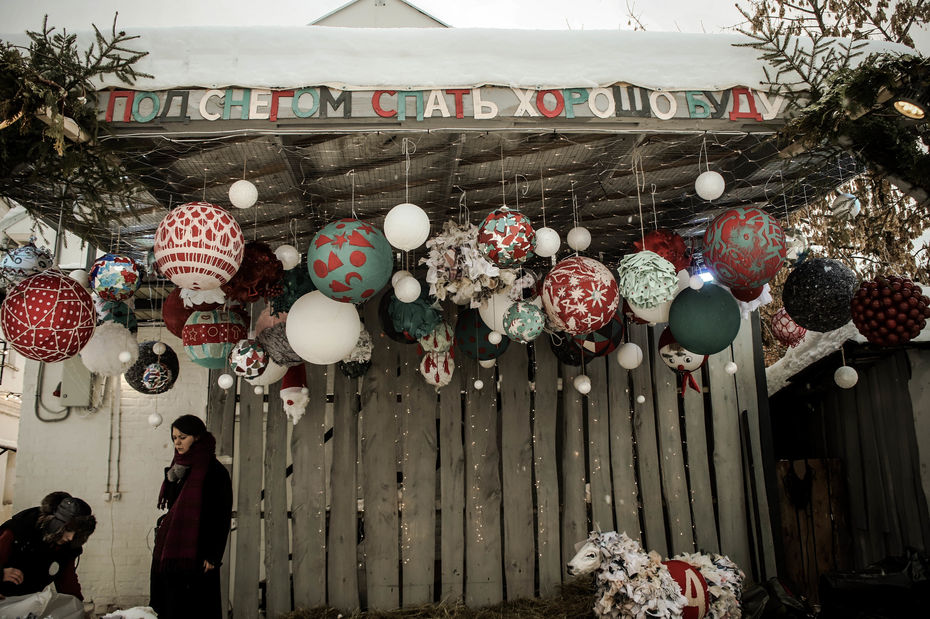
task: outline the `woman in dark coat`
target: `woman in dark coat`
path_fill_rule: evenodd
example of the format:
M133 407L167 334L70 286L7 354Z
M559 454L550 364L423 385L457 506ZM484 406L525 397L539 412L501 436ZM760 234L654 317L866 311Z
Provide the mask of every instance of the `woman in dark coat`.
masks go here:
M226 469L215 457L215 440L198 417L184 414L172 423L171 430L175 451L170 467L166 468L158 502L159 508L167 508L168 512L159 518L156 529L151 576L151 605L161 619L201 618L210 619L225 617L224 605L221 599L219 571L230 529L232 502L231 480Z

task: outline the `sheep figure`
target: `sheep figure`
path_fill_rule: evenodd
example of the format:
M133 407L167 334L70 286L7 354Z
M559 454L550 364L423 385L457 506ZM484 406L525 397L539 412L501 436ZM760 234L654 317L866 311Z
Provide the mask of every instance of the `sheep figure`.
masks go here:
M744 574L730 558L721 554L683 553L672 558L687 563L699 571L706 582L710 599L710 606L707 616L711 619L739 619L741 615L741 597Z

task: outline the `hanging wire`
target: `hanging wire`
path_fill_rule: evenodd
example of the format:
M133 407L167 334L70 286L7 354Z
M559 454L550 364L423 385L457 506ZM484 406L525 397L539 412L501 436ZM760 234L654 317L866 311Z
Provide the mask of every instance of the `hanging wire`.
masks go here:
M645 241L644 222L641 198L641 191L645 189L644 173L642 170L642 155L637 149L632 156L632 169L634 176L634 180L636 187L637 199L639 214L639 220L641 232L641 240L645 248Z
M505 162L503 143L501 143L500 147L501 169L501 180L502 202L502 208L507 208L506 199L506 188L505 169L504 160Z
M570 189L572 208L572 223L573 227L578 227L580 222L577 211L577 201L576 196L574 190L575 181L571 180L571 185Z
M654 229L658 230L657 210L656 209L655 197L657 192L657 185L653 183L651 186L651 197L652 207L654 219Z
M409 138L405 137L402 140L402 153L405 157L405 202L409 203L409 182L410 160L411 155L416 152L416 143Z
M702 138L702 143L701 148L699 152L699 161L698 159L699 172L700 174L701 161L703 155L705 171L709 171L709 159L707 151L706 140L706 132Z
M545 204L545 178L542 171L542 167L540 165L540 172L541 194L541 207L542 211L543 227L547 227L546 221Z
M347 171L345 176L349 176L351 180L351 201L350 205L351 209L351 214L353 219L357 219L355 209L355 175L356 173L354 169ZM408 169L409 167L409 158L408 160ZM406 186L406 179L405 184Z
M528 194L529 188L527 177L521 174L514 174L515 198L515 209L519 211L520 209L519 200L521 193L525 196ZM520 183L520 178L524 181L521 189Z
M460 193L458 205L458 224L461 226L469 222L470 216L470 212L467 206L466 191L457 185L452 186L462 192Z

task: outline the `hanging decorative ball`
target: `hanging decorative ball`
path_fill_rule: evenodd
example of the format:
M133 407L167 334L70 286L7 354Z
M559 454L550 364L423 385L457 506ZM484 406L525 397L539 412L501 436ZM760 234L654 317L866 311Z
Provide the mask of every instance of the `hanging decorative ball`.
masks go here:
M792 320L784 308L780 308L773 316L771 322L771 326L773 334L782 345L790 347L795 347L803 340L807 332L805 328L800 326Z
M90 285L89 280L89 275L87 271L82 269L73 270L69 273L69 277L73 279L85 289L89 289Z
M646 402L646 399L644 395L638 395L636 399L636 401L638 404L642 404Z
M454 341L454 331L451 326L444 322L439 322L430 333L422 337L418 340L420 346L424 353L435 352L447 352L452 348Z
M549 227L543 227L535 231L536 235L536 240L534 252L537 256L544 257L550 257L555 255L558 251L561 245L561 240L557 231Z
M786 252L785 257L787 264L794 265L801 263L807 258L810 248L810 243L806 235L800 229L793 227L784 228Z
M633 242L637 251L648 250L661 256L673 264L677 272L687 269L690 264L690 255L684 240L680 235L669 229L656 229L645 234L644 239Z
M624 368L630 370L635 369L641 365L644 357L643 352L640 346L634 343L625 343L619 347L616 357L619 364Z
M229 369L237 376L248 378L259 376L265 369L270 358L262 346L254 339L243 339L238 341L229 353L228 362Z
M231 185L228 193L230 202L235 207L241 209L246 209L251 207L256 204L258 197L258 191L256 186L248 180L243 179L235 182Z
M335 301L318 290L303 296L295 303L288 314L288 320L285 324L288 339L295 352L308 362L320 365L325 365L338 362L353 350L361 332L361 324L357 310L352 304ZM388 270L381 285L385 284L390 271ZM313 329L308 329L306 325L313 325Z
M430 226L430 221L426 212L420 207L410 203L402 203L393 207L385 217L384 226L384 233L387 240L393 247L406 251L414 250L422 245L429 238Z
M498 345L503 339L503 334L497 331L491 331L488 335L488 341L493 345Z
M361 331L355 346L350 353L340 360L337 366L344 375L350 378L358 378L364 375L371 366L371 359L373 347L373 341L369 332L364 327Z
M581 374L574 377L573 382L573 386L580 394L585 395L591 391L592 387L591 379L587 376L583 374Z
M17 352L30 359L48 362L62 361L75 355L91 340L96 323L96 314L90 294L76 282L59 271L49 270L27 277L8 290L7 295L0 306L0 325L7 341Z
M442 315L424 289L421 289L421 297L410 303L404 303L397 299L393 292L385 292L379 304L379 316L383 331L394 340L403 343L416 343L418 339L427 335L442 321Z
M456 325L455 334L455 346L461 352L471 358L479 360L484 360L497 358L506 351L510 343L510 339L505 338L497 344L493 344L488 340L491 330L484 322L475 308L460 310Z
M489 369L494 367L497 363L497 359L489 359L487 360L479 360L478 362L479 366L485 369Z
M165 353L167 349L167 345L160 341L158 341L153 344L152 348L152 352L156 355L161 355Z
M603 356L609 354L622 342L625 330L622 310L619 306L612 320L600 328L588 334L573 336L574 341L581 349L585 358L589 359Z
M174 351L161 342L147 341L139 344L138 349L138 357L135 363L125 372L124 377L128 385L138 392L149 395L162 393L170 389L174 384L179 374L179 363L178 358ZM154 352L157 346L160 350L159 343L164 349L159 353Z
M678 289L682 290L685 288L690 286L692 277L687 269L682 269L677 272L678 284Z
M134 335L125 327L117 323L110 322L98 325L93 335L80 352L81 361L89 371L95 374L109 376L117 376L127 371L138 358L138 344Z
M308 271L303 268L296 268L284 271L280 283L281 293L270 298L271 313L277 315L288 312L295 301L302 296L316 289Z
M521 264L534 256L535 233L530 222L529 218L517 211L502 207L487 216L479 228L477 239L477 249L493 263L499 267L508 268Z
M403 303L411 303L415 301L420 297L421 289L421 284L415 277L408 276L399 279L394 287L394 293L397 299Z
M645 250L625 255L621 260L617 269L618 273L617 285L620 293L630 304L649 309L673 299L678 290L678 282L677 271L672 263L652 251Z
M274 254L281 263L284 270L287 271L293 269L301 263L301 256L298 250L293 245L287 244L283 244L274 249Z
M391 278L391 284L392 288L396 287L399 281L406 277L413 277L413 275L410 271L406 270L401 270L394 272Z
M778 221L766 212L756 207L737 207L723 212L714 219L705 231L703 257L718 282L731 288L758 288L770 280L783 265L786 253L785 236Z
M669 314L669 327L676 341L686 349L700 355L709 355L717 353L731 344L739 330L741 317L737 303L731 294L722 287L708 282L699 290L687 289L680 292L672 303Z
M284 272L282 264L271 249L266 243L255 241L249 241L244 248L243 259L240 267L233 277L220 287L229 301L238 301L244 304L256 302L261 298L268 298L276 296L283 292L281 282Z
M313 238L308 253L308 268L314 284L322 294L336 301L347 303L361 303L370 298L385 286L392 274L392 251L390 245L380 230L369 224L356 219L346 218L331 223L322 228Z
M703 286L705 282L704 282L703 278L699 275L692 275L689 279L688 286L692 289L696 290L700 290Z
M39 248L31 242L29 244L4 252L0 264L0 287L11 287L20 282L28 276L40 273L54 266L54 259L50 251L44 248Z
M543 305L548 317L558 329L573 335L589 333L602 327L612 319L620 302L620 296L617 283L610 271L601 263L588 257L574 256L561 261L545 276L542 295Z
M665 365L674 370L681 372L693 372L702 366L707 359L706 355L696 353L685 348L676 340L670 328L666 327L661 334L658 343L658 349L659 357Z
M131 297L140 286L142 273L140 267L129 257L109 253L95 260L89 274L90 287L95 294L102 299L110 301L120 301Z
M725 182L723 177L719 172L713 171L705 171L698 176L695 182L695 190L698 196L705 200L711 201L721 197L725 189Z
M734 287L729 290L736 300L745 303L749 303L759 298L759 297L763 292L765 285L754 288L744 288Z
M852 319L858 331L872 343L883 346L891 346L906 343L918 335L923 329L930 314L930 299L922 293L921 287L908 279L896 276L879 276L872 280L862 282L852 299L851 306Z
M177 286L195 290L212 290L229 281L241 264L244 248L244 241L240 225L226 210L207 202L195 202L182 205L172 210L160 223L155 234L154 253L158 270Z
M796 267L788 276L784 284L782 295L785 310L797 324L811 331L828 332L843 326L851 320L851 303L857 284L855 273L839 261L825 258L811 258Z
M253 393L256 395L263 395L264 393L264 386L254 386L253 389Z
M280 365L288 368L292 366L302 364L304 360L292 347L287 335L286 328L286 323L283 321L264 329L260 333L256 335L256 341L264 350L270 359Z
M162 317L168 331L177 337L181 338L184 325L191 314L195 311L207 311L218 308L220 305L213 303L208 303L193 305L187 305L182 295L183 289L179 288L175 288L164 300L162 304Z
M541 335L545 327L546 314L536 303L525 301L518 301L510 305L503 317L503 325L504 333L512 340L523 343L531 342Z
M571 366L580 366L584 356L582 351L571 335L563 332L550 333L549 342L551 351L561 363Z
M856 218L861 211L861 202L855 195L848 193L839 193L832 203L830 210L832 217L841 221L846 221Z
M625 302L626 306L633 315L636 323L643 324L648 324L653 325L668 322L669 310L673 301L669 300L650 308L641 307L631 302Z
M163 416L156 412L152 412L147 419L149 425L153 428L158 428L163 422Z
M424 355L421 360L419 368L421 374L425 379L428 384L433 386L438 389L448 384L451 380L455 369L455 365L451 352L432 352Z
M131 363L133 357L132 352L127 350L123 350L125 351L120 352L118 356L119 361L124 364Z
M289 369L289 366L280 365L270 358L263 373L256 377L244 379L250 384L256 387L256 393L264 391L260 387L267 385L271 385L282 380Z
M243 320L237 313L226 310L194 311L186 322L182 330L182 341L185 350L192 361L201 366L213 369L220 369L225 367L230 352L238 341L246 338L247 329Z
M484 382L480 379L478 379L474 381L474 388L477 390L482 390L484 386Z
M570 248L576 251L585 251L590 247L592 240L590 232L587 228L579 226L571 228L567 235L566 241Z
M735 375L738 370L738 366L735 362L731 361L724 364L724 372L730 375Z
M856 385L859 377L857 371L852 367L844 365L839 367L834 373L834 382L840 387L844 389L850 389Z
M224 373L219 376L217 380L217 384L221 389L226 390L230 389L235 384L235 380L233 376L227 373Z
M126 302L120 301L108 301L102 302L98 301L96 304L97 318L97 325L107 322L112 322L120 324L128 329L132 333L138 332L138 322L134 311Z

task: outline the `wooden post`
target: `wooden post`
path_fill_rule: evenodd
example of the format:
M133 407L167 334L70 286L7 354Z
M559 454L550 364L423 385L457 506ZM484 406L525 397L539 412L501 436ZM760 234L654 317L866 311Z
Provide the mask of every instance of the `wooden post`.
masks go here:
M350 612L359 607L357 560L357 488L356 453L358 438L357 420L358 406L357 389L358 379L348 378L341 372L334 372L334 411L332 479L334 491L331 501L327 559L328 577L328 595L330 606Z
M606 362L609 397L610 454L611 460L614 513L618 532L624 532L631 538L642 542L642 534L640 528L638 486L634 460L633 427L634 408L631 404L630 371L625 369L618 364L614 354L609 354Z
M587 397L588 439L588 462L593 528L605 531L615 530L609 444L610 440L607 373L605 358L599 357L588 360L583 367L587 376L591 379L592 387Z
M289 533L287 507L287 426L289 422L283 410L283 402L278 393L281 384L276 382L269 395L266 426L264 473L265 486L264 499L265 549L266 613L267 617L277 617L291 610L291 584L289 558Z
M235 564L234 619L249 619L257 616L259 603L259 572L261 527L260 516L260 498L262 486L263 422L264 411L263 396L255 394L250 384L241 381L239 409L240 427L238 469L236 560Z
M585 497L586 480L585 471L585 447L583 419L582 396L572 387L572 378L580 372L580 368L560 364L561 370L563 415L562 424L563 450L561 455L562 467L562 498L563 512L561 528L562 556L567 560L573 556L575 544L587 538L589 530ZM563 565L563 576L567 578L567 566Z
M441 512L441 538L440 542L441 562L441 600L452 604L463 601L464 583L464 544L465 466L463 436L462 395L462 378L464 370L456 368L449 384L440 390L440 432L439 437Z
M537 514L537 537L540 596L550 596L556 594L561 582L560 509L556 440L558 427L557 423L558 401L558 364L556 358L542 336L534 346L535 368L535 386L533 434Z
M694 519L695 539L697 550L706 553L718 553L719 549L710 472L707 444L703 387L703 379L700 371L694 371L693 376L701 392L696 392L691 389L686 390L684 398L685 423L687 440L687 457L690 476L690 494Z

